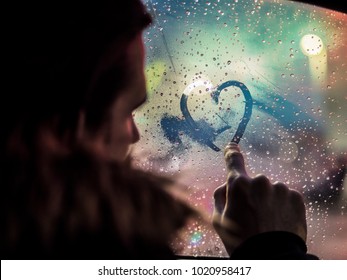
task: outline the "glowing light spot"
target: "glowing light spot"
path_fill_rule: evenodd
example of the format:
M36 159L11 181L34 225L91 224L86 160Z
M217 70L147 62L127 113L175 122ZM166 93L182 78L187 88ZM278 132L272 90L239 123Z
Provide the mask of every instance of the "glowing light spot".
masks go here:
M148 93L152 93L154 90L158 88L162 81L166 68L166 64L162 61L158 60L146 66L145 72L146 78L146 84L148 92Z
M198 231L194 232L192 236L191 235L191 239L190 241L191 245L195 245L199 244L202 239L202 233L200 232L196 232Z
M323 51L324 47L323 41L322 40L319 36L312 34L308 34L303 36L300 42L300 46L302 51L304 55L309 56L309 57L319 55Z
M200 79L194 80L193 78L193 81L185 88L184 93L186 95L188 95L197 88L200 87L204 87L206 88L206 92L204 93L208 93L213 89L213 85L211 81L207 79L203 78L204 79Z

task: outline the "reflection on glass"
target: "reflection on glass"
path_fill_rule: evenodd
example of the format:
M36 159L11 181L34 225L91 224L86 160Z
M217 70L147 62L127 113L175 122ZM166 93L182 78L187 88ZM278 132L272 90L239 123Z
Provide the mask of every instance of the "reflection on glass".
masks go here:
M347 145L347 14L289 1L233 0L210 1L190 0L146 0L146 5L154 17L154 25L144 34L147 51L147 62L146 71L149 102L136 112L135 119L142 133L142 138L135 148L134 155L139 167L167 174L180 174L180 179L187 187L191 203L211 213L213 190L224 182L226 174L222 150L229 141L237 139L246 157L247 168L251 176L262 173L270 177L272 181L283 181L304 194L307 201L308 233L308 244L310 251L326 259L347 258L347 239L346 196L343 184L346 175ZM209 256L227 256L214 231L198 224L191 224L184 235L183 254Z

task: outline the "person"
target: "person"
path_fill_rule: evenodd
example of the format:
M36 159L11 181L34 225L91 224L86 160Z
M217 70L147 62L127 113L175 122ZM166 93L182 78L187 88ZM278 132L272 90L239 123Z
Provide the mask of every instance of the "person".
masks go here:
M133 111L146 101L144 69L145 50L141 32L151 23L151 18L140 0L101 0L88 2L58 0L60 1L24 1L6 9L15 24L7 41L10 45L10 64L7 69L9 87L1 102L1 173L0 181L2 186L1 207L1 258L6 259L148 259L176 258L170 243L175 234L193 217L199 217L200 212L169 192L176 185L173 180L136 169L131 165L130 147L139 140L140 135L133 118ZM301 195L280 183L273 184L264 176L250 178L246 173L243 155L237 145L231 144L224 149L229 174L226 184L216 190L213 223L232 259L306 259L317 258L306 253L306 230L305 207Z
M236 259L317 259L315 255L308 254L306 245L307 231L304 200L302 195L298 192L288 188L285 184L278 182L272 184L266 176L261 175L251 178L247 174L244 157L237 144L229 143L224 152L228 172L227 183L216 189L214 194L215 202L215 208L213 219L216 230L220 235L231 258Z

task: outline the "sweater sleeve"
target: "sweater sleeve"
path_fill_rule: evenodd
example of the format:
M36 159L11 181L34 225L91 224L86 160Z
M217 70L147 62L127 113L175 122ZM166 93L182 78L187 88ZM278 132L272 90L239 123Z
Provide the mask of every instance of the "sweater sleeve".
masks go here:
M315 260L320 259L313 255L307 253L307 247L304 241L300 237L295 234L289 232L279 231L275 231L273 232L268 232L259 234L252 237L248 239L235 249L235 250L230 257L231 259L248 260Z

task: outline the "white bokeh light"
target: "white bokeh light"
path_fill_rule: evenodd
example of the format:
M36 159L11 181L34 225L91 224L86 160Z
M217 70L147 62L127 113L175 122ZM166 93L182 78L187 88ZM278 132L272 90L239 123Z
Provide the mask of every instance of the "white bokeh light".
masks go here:
M312 34L308 34L303 36L300 42L300 46L302 51L304 55L309 56L315 56L321 54L324 48L323 42L321 38L319 36Z

